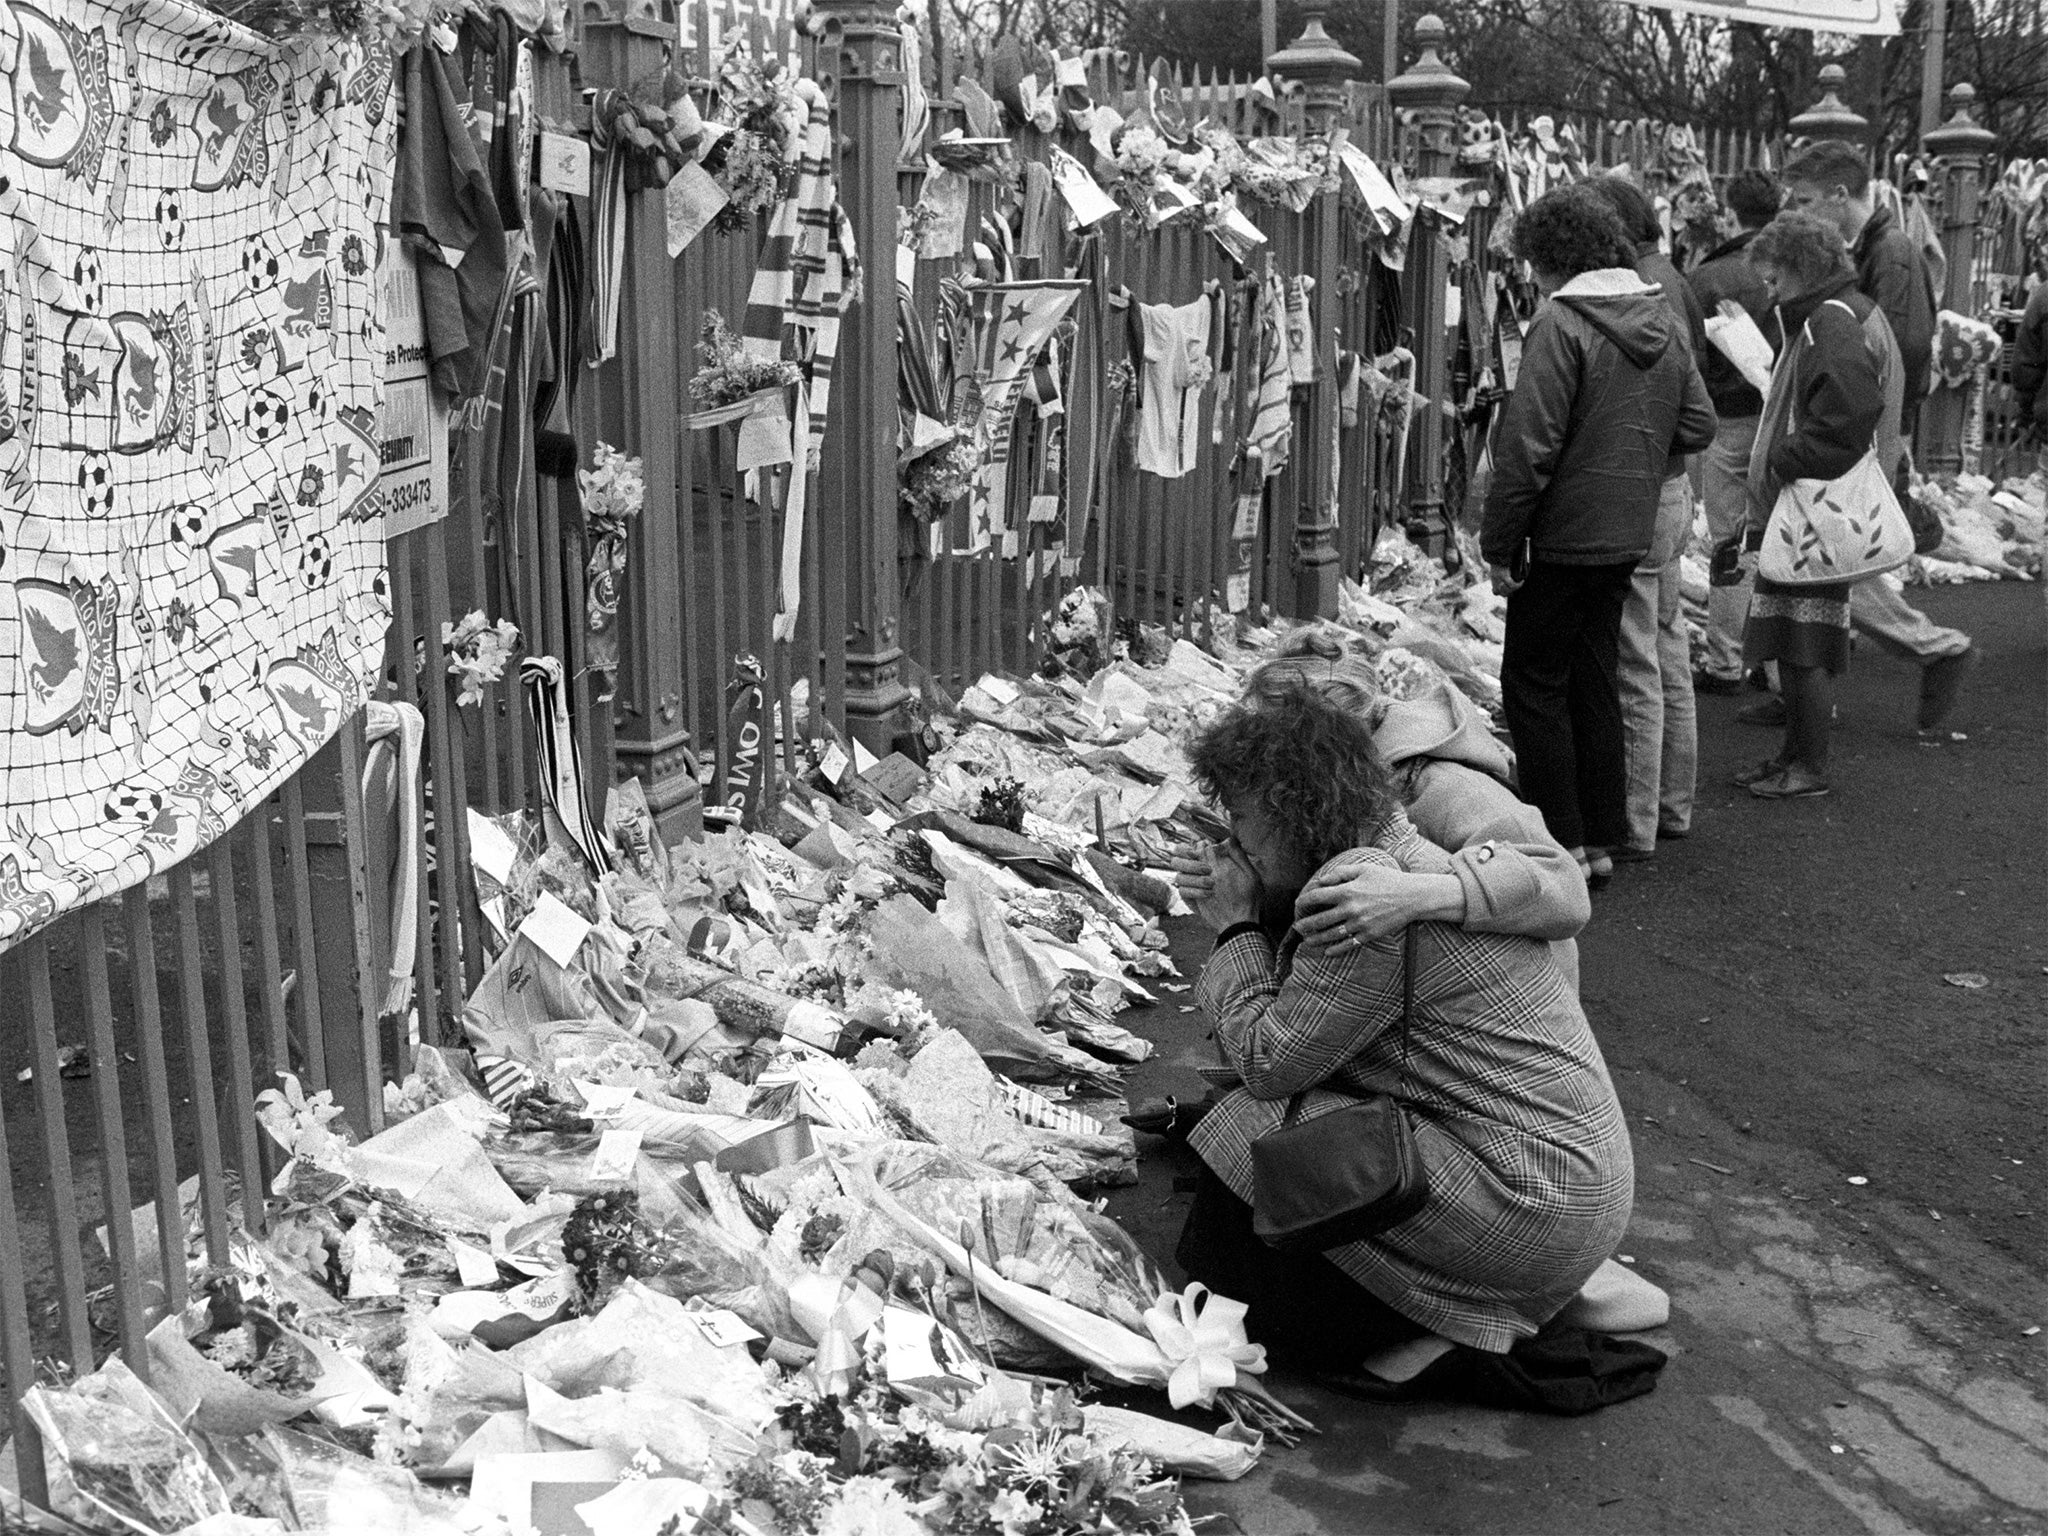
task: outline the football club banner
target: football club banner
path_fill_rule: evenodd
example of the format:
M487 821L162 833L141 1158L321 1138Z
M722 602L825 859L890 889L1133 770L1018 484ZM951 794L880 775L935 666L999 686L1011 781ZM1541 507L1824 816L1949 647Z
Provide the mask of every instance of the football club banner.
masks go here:
M1895 0L1624 0L1638 8L1702 15L1733 22L1820 32L1892 36L1900 32Z
M72 908L119 892L203 849L281 785L361 707L379 670L388 622L379 468L385 338L378 305L377 255L394 159L391 58L357 40L320 36L282 46L184 0L21 0L0 6L0 211L12 233L0 262L0 951Z
M975 371L981 387L981 408L978 425L983 449L970 495L970 553L987 549L998 535L1008 530L1008 466L1012 431L1021 388L1056 330L1088 283L1083 278L981 285L971 290L974 321Z

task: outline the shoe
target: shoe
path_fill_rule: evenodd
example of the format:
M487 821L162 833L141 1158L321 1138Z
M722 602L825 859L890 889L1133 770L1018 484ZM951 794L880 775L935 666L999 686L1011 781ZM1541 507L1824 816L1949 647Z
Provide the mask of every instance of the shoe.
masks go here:
M1696 694L1731 696L1739 694L1744 686L1741 676L1726 677L1704 672L1696 671L1692 675L1693 687Z
M1610 852L1604 850L1597 852L1589 852L1586 867L1588 888L1595 891L1604 890L1612 881L1614 870L1614 862Z
M1768 671L1761 666L1750 669L1746 674L1745 683L1749 690L1762 693L1772 692Z
M1750 768L1739 771L1732 778L1732 782L1736 787L1747 788L1755 784L1780 775L1784 770L1785 764L1774 759L1764 761Z
M1660 826L1657 835L1659 841L1684 841L1689 835L1689 829L1683 829Z
M1749 792L1755 797L1774 800L1822 797L1832 792L1826 780L1804 769L1789 767L1776 776L1760 780L1749 785Z
M1736 718L1740 723L1762 727L1781 727L1785 725L1787 716L1783 698L1774 695L1737 711Z
M1922 670L1917 727L1924 732L1939 730L1949 717L1958 699L1965 677L1976 661L1976 650L1972 647L1955 655L1941 658L1927 664Z
M1613 864L1639 863L1654 860L1656 852L1655 848L1643 849L1627 845L1618 845L1609 850L1609 858Z

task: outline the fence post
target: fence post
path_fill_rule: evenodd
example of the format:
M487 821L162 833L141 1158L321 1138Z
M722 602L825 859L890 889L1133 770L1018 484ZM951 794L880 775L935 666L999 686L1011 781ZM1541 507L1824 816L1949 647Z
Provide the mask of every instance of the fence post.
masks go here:
M848 731L873 751L885 755L908 729L897 564L897 316L895 304L899 158L904 79L896 8L886 0L816 0L812 14L819 19L818 73L833 106L840 200L851 222L863 272L862 293L842 329L833 396L836 475L819 478L819 548L829 578L846 583L846 635L824 635L824 645L846 645L844 713Z
M1418 410L1409 447L1409 532L1425 548L1436 554L1451 544L1450 520L1444 510L1443 409L1449 398L1450 351L1447 334L1448 250L1426 207L1418 212L1409 272L1413 280L1407 298L1407 313L1414 332L1415 386L1428 402ZM1387 85L1395 109L1414 111L1419 132L1417 173L1423 179L1450 177L1456 165L1456 112L1471 87L1442 62L1438 52L1447 35L1441 19L1428 13L1415 23L1415 41L1422 54L1412 67Z
M684 721L684 594L695 590L682 566L680 519L692 509L677 506L679 417L678 382L688 367L678 358L673 266L666 249L665 191L653 187L628 194L617 352L595 377L597 431L604 440L642 459L646 490L643 510L630 529L627 571L618 616L622 640L613 762L588 764L594 816L602 817L604 787L617 776L637 775L665 841L702 835L701 796ZM649 0L613 0L605 19L586 22L580 58L588 86L622 90L664 69L676 26L659 18ZM581 571L568 584L580 588Z
M1300 447L1302 470L1295 482L1302 498L1296 510L1294 616L1332 618L1336 616L1339 578L1337 467L1333 459L1337 437L1336 336L1340 322L1340 192L1319 192L1307 213L1305 248L1307 274L1315 280L1309 303L1316 359L1315 379L1307 390L1303 413L1309 440ZM1327 138L1345 107L1350 83L1362 74L1362 62L1329 37L1322 22L1329 0L1304 0L1304 30L1295 41L1266 60L1269 74L1302 84L1307 133Z
M379 1021L388 933L390 839L386 830L370 828L362 793L365 714L360 709L341 723L336 739L315 754L301 771L310 907L293 911L293 924L311 923L317 956L316 974L299 976L298 986L317 989L322 1014L326 1080L352 1127L365 1136L383 1129L383 1055ZM392 1064L401 1078L411 1063L402 1061Z
M1960 83L1949 93L1954 115L1945 123L1923 136L1923 148L1937 159L1934 183L1940 202L1941 235L1946 259L1945 293L1940 296L1942 306L1961 314L1971 314L1984 156L1996 142L1995 135L1974 123L1969 112L1976 93L1968 83ZM1924 406L1918 437L1918 452L1927 473L1955 473L1962 468L1962 438L1969 390L1940 387L1937 381Z

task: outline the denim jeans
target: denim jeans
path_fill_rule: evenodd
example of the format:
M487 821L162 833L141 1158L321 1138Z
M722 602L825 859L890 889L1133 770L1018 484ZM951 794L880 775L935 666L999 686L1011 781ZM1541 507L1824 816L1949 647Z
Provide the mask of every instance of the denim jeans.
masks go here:
M1702 468L1702 493L1710 544L1716 546L1735 535L1744 522L1747 497L1747 469L1760 418L1752 416L1721 419L1714 443L1699 457ZM1702 670L1713 677L1734 680L1743 677L1743 631L1753 584L1747 576L1739 585L1709 587L1707 635Z
M1881 578L1856 583L1850 590L1851 624L1857 632L1867 635L1889 654L1923 667L1934 661L1958 655L1970 648L1970 637L1963 632L1935 624Z
M1697 732L1687 633L1682 613L1680 561L1693 518L1689 480L1682 473L1664 481L1651 550L1635 569L1623 613L1618 646L1619 695L1624 725L1628 844L1639 849L1653 850L1660 826L1679 832L1689 831L1696 782Z

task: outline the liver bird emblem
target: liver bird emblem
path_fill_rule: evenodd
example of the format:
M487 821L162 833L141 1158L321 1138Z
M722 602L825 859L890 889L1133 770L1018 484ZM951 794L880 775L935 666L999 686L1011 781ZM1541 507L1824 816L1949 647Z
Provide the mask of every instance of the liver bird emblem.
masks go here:
M27 34L29 91L22 96L22 103L41 130L47 132L58 124L70 107L66 70L52 61L41 37L32 31Z
M214 131L205 135L203 143L208 159L217 158L245 124L246 116L230 98L225 89L218 89L205 101L204 113Z
M28 671L28 678L35 689L39 703L45 702L77 671L79 664L79 633L74 629L68 630L51 621L49 617L35 607L24 604L22 610L38 660Z

